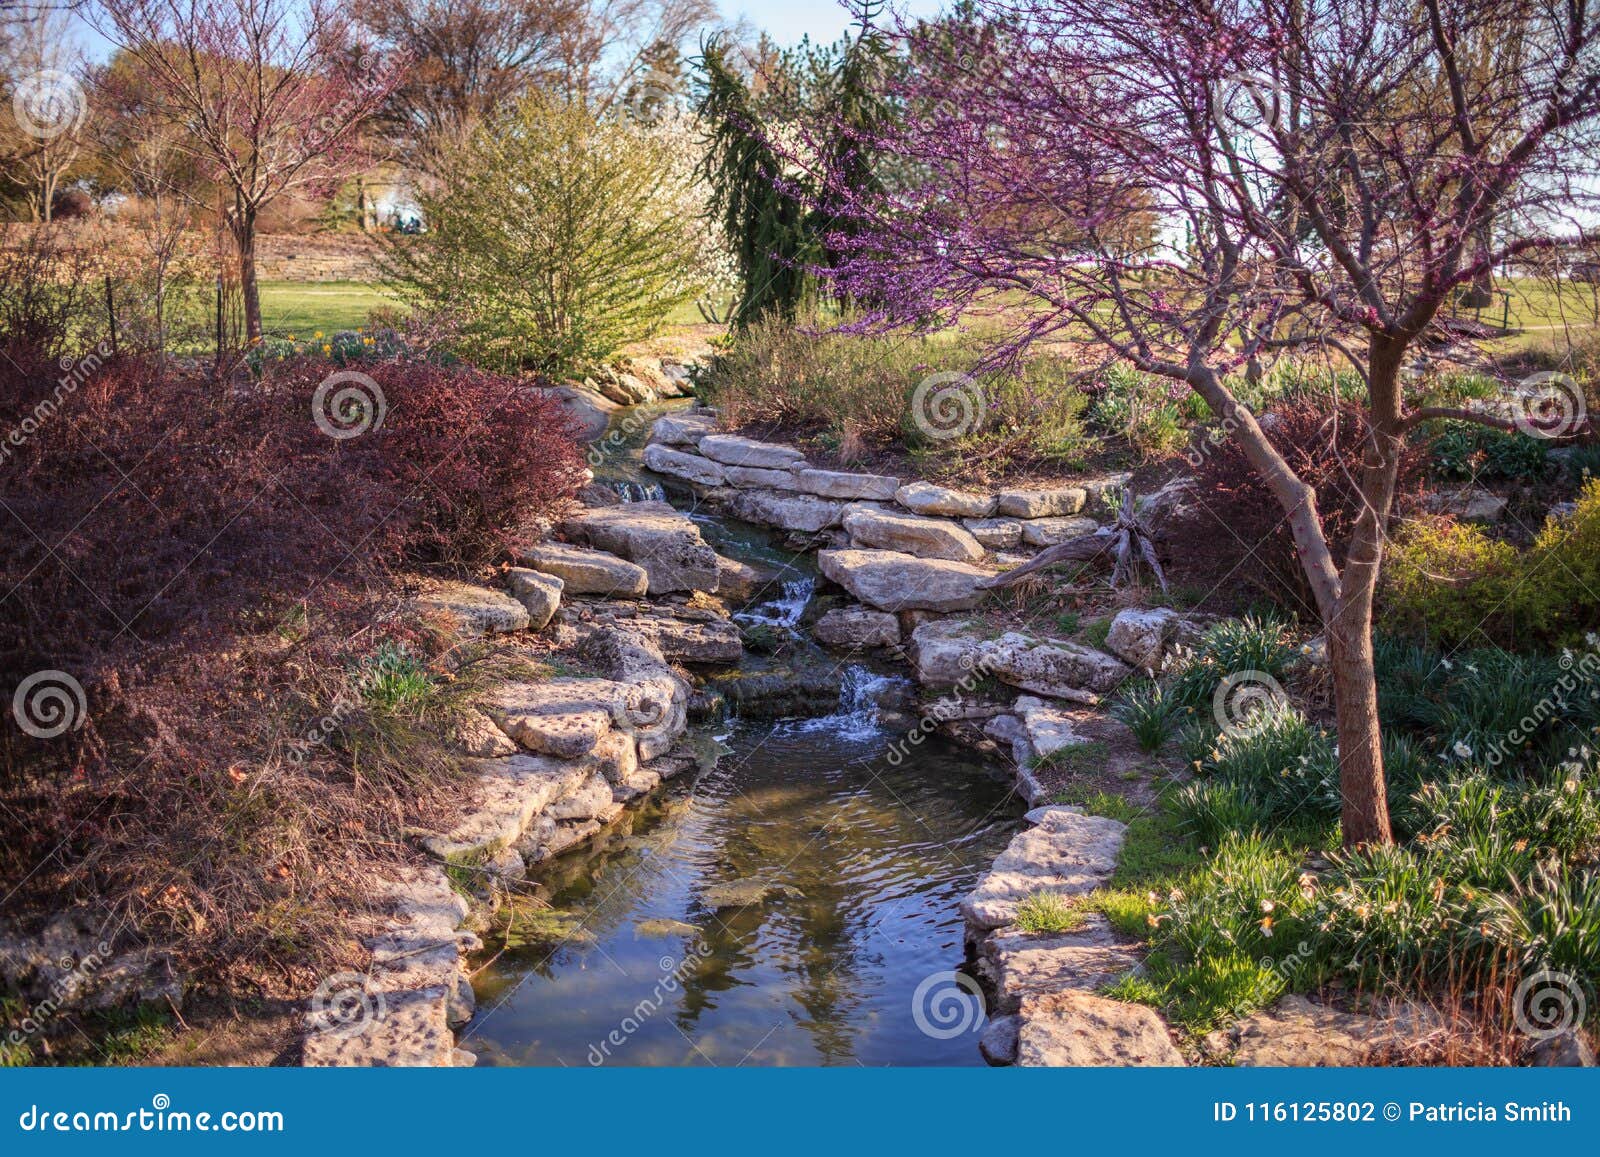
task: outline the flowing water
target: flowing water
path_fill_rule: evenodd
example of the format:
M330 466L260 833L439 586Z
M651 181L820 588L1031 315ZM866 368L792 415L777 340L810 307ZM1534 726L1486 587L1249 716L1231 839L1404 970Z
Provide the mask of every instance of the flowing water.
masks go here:
M880 725L877 704L904 691L904 678L852 664L839 667L840 706L826 718L727 722L699 727L692 737L704 753L700 772L687 774L629 812L595 843L542 867L536 877L540 898L552 906L552 933L502 948L476 977L479 1010L461 1042L486 1065L978 1064L976 1011L954 975L964 956L959 900L1008 842L1023 808L984 764L960 748L932 739L908 747ZM795 630L814 586L807 560L798 560L765 604L750 609L743 621ZM759 535L709 519L702 524L721 550L770 564L790 561ZM617 469L611 484L638 482Z

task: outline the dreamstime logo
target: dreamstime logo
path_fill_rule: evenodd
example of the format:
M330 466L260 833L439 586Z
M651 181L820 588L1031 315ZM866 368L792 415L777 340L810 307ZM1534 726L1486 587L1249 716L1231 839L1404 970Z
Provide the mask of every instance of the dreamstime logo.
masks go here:
M77 129L87 115L87 99L81 84L70 75L59 70L45 69L27 76L16 86L12 102L13 114L19 126L26 134L41 140L50 140Z
M1285 103L1276 81L1262 73L1250 71L1235 74L1223 79L1219 87L1216 108L1217 120L1220 127L1231 132L1241 132L1269 145L1275 145L1275 134L1284 128Z
M352 370L342 370L329 375L317 388L312 399L312 415L319 431L336 440L347 440L381 427L386 413L386 398L378 383L368 375Z
M1219 683L1213 695L1213 714L1218 727L1232 739L1248 736L1260 728L1270 713L1288 702L1283 688L1271 674L1256 670L1246 670L1229 675Z
M341 972L330 975L320 983L309 1001L309 1020L313 1030L348 1039L361 1035L373 1024L384 1020L387 1009L383 991L369 991L365 976L351 972Z
M1540 1039L1556 1036L1584 1022L1587 1010L1585 993L1581 983L1570 974L1549 970L1542 970L1524 978L1515 991L1513 1002L1515 1021L1518 1029L1529 1037Z
M943 371L924 378L914 389L910 401L911 419L917 430L930 439L944 441L962 437L975 432L982 426L987 410L987 398L982 385L970 375L956 371Z
M913 1019L920 1032L933 1039L948 1040L979 1029L986 1017L986 1004L978 982L966 974L953 971L940 971L932 974L922 980L914 991L911 1002Z
M13 715L22 731L35 738L50 739L81 727L87 716L87 704L83 687L71 674L57 670L43 670L30 675L19 684L13 697Z
M1570 376L1555 371L1546 371L1530 375L1519 382L1513 396L1512 420L1518 430L1528 436L1547 439L1557 439L1576 432L1586 421L1586 401L1582 387Z

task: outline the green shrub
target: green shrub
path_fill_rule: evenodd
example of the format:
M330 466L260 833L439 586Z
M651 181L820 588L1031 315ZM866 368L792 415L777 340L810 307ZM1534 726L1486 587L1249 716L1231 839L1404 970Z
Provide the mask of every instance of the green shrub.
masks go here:
M532 368L552 373L575 374L603 360L623 344L645 337L702 289L684 255L695 253L706 226L684 207L688 175L662 139L624 118L597 119L581 106L534 95L503 111L472 134L445 166L441 187L419 197L428 229L417 236L395 235L388 256L388 277L424 311L449 323L460 354L493 369Z
M1102 388L1093 406L1092 416L1096 423L1109 432L1122 436L1146 459L1165 458L1179 451L1188 439L1188 428L1180 400L1174 400L1167 382L1147 376L1124 364L1116 364L1106 371Z
M1548 440L1517 432L1502 431L1473 423L1452 421L1435 423L1429 441L1429 453L1434 472L1442 477L1458 479L1528 479L1543 476L1547 466Z
M1090 442L1081 422L1086 403L1073 364L1048 353L1031 359L1011 373L976 372L986 349L982 334L955 329L924 337L858 335L840 332L817 318L800 327L771 316L749 325L697 378L699 392L734 427L751 424L822 428L842 457L849 461L870 445L898 445L958 462L970 457L1078 466Z
M370 709L396 714L403 714L413 710L425 702L434 690L434 683L423 663L404 646L386 641L352 673L364 702Z
M1519 561L1516 550L1509 544L1493 540L1478 526L1441 517L1418 520L1392 544L1382 575L1382 620L1389 629L1450 648L1471 641L1494 641L1489 632L1496 630L1497 616L1507 613L1506 599L1515 589Z

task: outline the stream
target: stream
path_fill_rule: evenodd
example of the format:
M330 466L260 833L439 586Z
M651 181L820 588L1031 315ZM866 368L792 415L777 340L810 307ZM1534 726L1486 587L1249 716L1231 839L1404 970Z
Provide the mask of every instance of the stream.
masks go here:
M837 709L819 718L727 720L699 725L686 738L701 754L700 770L667 784L588 845L542 866L533 876L539 898L551 906L557 930L494 946L474 980L479 1009L460 1041L484 1065L981 1065L974 1021L952 1031L940 1006L965 955L959 901L1014 835L1024 807L984 762L956 745L930 738L901 754L879 716L879 700L904 691L904 679L890 670L828 659L841 688ZM767 597L741 612L739 621L793 632L816 583L810 559L779 550L764 532L697 512L693 516L720 552L781 570ZM662 497L636 463L655 408L638 407L627 438L614 438L598 477L629 501Z

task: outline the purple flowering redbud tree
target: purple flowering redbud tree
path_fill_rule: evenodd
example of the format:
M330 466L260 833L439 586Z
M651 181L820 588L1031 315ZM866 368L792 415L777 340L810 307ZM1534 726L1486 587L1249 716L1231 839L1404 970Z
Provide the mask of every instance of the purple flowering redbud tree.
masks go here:
M1551 434L1571 431L1583 404L1573 382L1509 396L1500 410L1418 405L1408 370L1420 347L1440 335L1441 309L1503 262L1593 238L1600 106L1600 8L1574 0L979 0L971 17L922 24L899 20L891 33L909 63L892 81L903 117L862 142L904 177L886 194L832 190L832 206L851 223L832 243L843 255L830 275L865 310L854 329L935 328L990 311L1008 326L991 354L996 365L1043 341L1074 341L1201 395L1281 504L1317 603L1335 690L1344 842L1350 846L1391 841L1372 648L1373 603L1403 444L1422 422L1443 416ZM1352 466L1365 505L1343 558L1329 547L1314 490L1296 474L1234 388L1240 377L1284 356L1332 358L1360 376L1365 451Z

